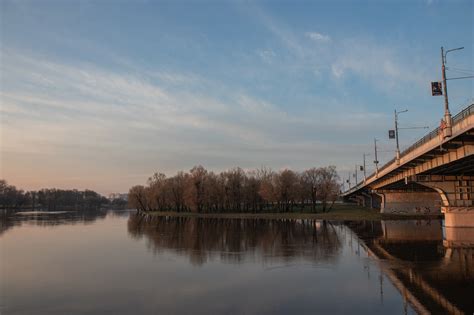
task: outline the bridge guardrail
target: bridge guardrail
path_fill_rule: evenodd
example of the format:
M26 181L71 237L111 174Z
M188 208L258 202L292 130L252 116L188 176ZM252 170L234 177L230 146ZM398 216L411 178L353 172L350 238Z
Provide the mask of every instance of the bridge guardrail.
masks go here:
M412 151L423 144L436 137L439 135L440 129L438 126L437 128L432 131L406 149L399 155L403 156ZM472 104L454 116L452 118L452 125L454 126L465 118L472 114L474 114L474 104Z
M415 149L419 147L425 143L438 136L439 136L440 128L438 127L433 130L406 149L400 153L400 158L406 155ZM473 114L474 114L474 104L472 104L457 114L452 118L452 125L454 126L465 118ZM381 168L380 167L379 172L381 171L390 165L395 161L395 157L388 162Z

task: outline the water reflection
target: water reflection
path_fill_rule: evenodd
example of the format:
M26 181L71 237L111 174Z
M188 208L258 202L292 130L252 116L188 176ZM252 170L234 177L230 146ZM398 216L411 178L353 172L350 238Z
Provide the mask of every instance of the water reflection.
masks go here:
M165 251L170 251L176 254L187 257L192 264L199 265L217 259L223 262L240 263L258 259L269 263L282 262L286 263L299 259L316 264L320 263L337 264L341 258L344 242L351 248L357 243L357 247L353 252L359 257L363 251L380 263L381 270L410 305L419 313L462 314L474 312L472 297L474 290L474 264L473 259L474 229L466 229L444 228L440 220L385 221L372 221L346 222L345 226L355 233L355 238L346 239L344 225L334 222L307 220L222 219L174 217L163 217L132 214L128 221L128 232L135 239L145 238L150 250L158 255ZM370 264L365 264L364 268L370 269ZM380 292L384 292L381 284Z
M60 211L50 212L42 211L20 212L13 213L9 212L0 212L0 235L15 227L19 227L25 224L31 225L48 227L49 226L69 225L80 224L90 224L99 219L103 219L108 215L120 215L128 217L129 213L128 211L123 211L92 210L88 211Z
M185 313L202 314L239 313L254 314L412 314L416 313L459 314L473 312L474 273L473 257L474 229L444 228L441 221L408 221L336 222L305 220L226 219L145 216L133 213L96 211L85 213L34 213L0 217L1 280L0 314L178 314Z
M383 261L382 268L399 290L405 294L412 305L421 313L450 314L472 314L474 310L474 302L472 297L474 293L474 228L444 228L440 221L428 221L392 221L370 222L351 222L347 224L365 243L372 255Z
M200 265L210 260L218 258L222 261L236 263L249 259L274 260L289 262L296 258L302 258L309 261L334 263L338 258L337 254L340 250L342 245L334 224L326 221L304 220L235 219L150 216L139 214L132 214L128 221L128 230L131 236L137 239L144 237L148 240L149 248L157 254L166 249L188 257L193 264Z

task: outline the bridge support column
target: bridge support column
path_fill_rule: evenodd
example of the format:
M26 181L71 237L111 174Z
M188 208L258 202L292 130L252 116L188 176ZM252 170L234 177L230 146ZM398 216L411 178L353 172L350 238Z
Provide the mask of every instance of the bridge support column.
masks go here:
M373 208L372 204L373 204L372 198L372 194L368 193L362 193L362 196L364 200L364 207L367 207L371 209Z
M442 211L444 214L446 227L474 227L474 176L418 176L417 179L418 183L436 190L439 194L443 202Z
M403 191L383 191L377 193L383 196L381 206L381 213L407 215L432 215L441 214L441 198L437 192L415 191L411 192Z
M360 206L364 206L365 208L366 204L366 201L364 197L365 196L360 195L356 195L358 196L355 196L355 198L357 202L357 204Z
M445 227L474 227L474 207L462 207L450 206L441 207L444 214L445 220Z

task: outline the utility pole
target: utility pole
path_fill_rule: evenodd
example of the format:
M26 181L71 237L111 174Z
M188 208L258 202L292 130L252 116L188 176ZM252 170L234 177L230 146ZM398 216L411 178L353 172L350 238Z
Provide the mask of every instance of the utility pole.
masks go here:
M370 154L368 154L364 153L363 156L363 164L364 180L364 184L366 180L367 179L366 174L366 156L370 156Z
M446 137L451 137L452 135L452 119L451 114L449 109L449 105L447 89L446 67L445 66L447 53L452 51L464 49L464 47L457 48L448 50L445 53L443 47L441 47L442 67L442 75L443 87L445 111L444 116L445 126L443 130L443 135L446 139Z
M378 164L379 162L377 158L377 140L378 139L374 138L374 148L375 158L374 162L376 171L375 172L377 178L378 175Z
M445 48L441 47L442 67L442 79L443 83L444 103L444 107L445 111L444 116L445 123L446 125L443 131L443 136L446 137L451 137L452 135L452 119L449 108L449 104L447 90L447 82L446 78L445 59L444 49Z
M357 187L358 182L357 171L357 163L355 166L355 184Z
M401 113L407 112L409 110L405 109L407 110L400 111L394 110L395 125L395 129L396 147L396 158L397 166L400 162L400 154L399 143L398 128L398 115Z

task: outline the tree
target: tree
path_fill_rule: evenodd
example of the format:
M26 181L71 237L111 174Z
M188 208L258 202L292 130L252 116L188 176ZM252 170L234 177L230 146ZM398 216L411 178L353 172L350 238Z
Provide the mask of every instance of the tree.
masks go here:
M204 198L205 188L205 183L207 174L207 170L200 166L194 166L190 171L190 175L189 175L186 187L186 202L189 208L193 211L202 212Z
M317 197L317 187L318 189L320 171L316 168L313 168L306 170L302 173L301 178L301 188L303 196L308 197L311 201L311 209L314 213L316 207Z
M274 181L276 174L272 170L268 168L263 167L257 171L257 177L260 182L260 185L258 193L265 202L267 207L272 206L277 199L275 186Z
M290 170L286 169L279 173L276 177L276 188L278 199L280 205L280 209L284 209L284 210L288 211L292 210L297 193L297 185L298 177L296 173Z
M327 211L327 206L330 202L329 210L338 196L339 191L338 178L335 167L317 168L312 168L300 173L287 169L281 171L277 173L268 168L263 167L257 170L245 172L238 167L219 173L209 172L201 166L194 166L189 173L178 172L175 176L168 178L162 173L157 172L147 180L147 186L135 186L130 189L129 195L130 205L141 211L149 211L153 210L164 211L172 210L177 211L209 212L242 211L293 211L296 204L303 207L311 200L312 211L315 211L317 202L321 200L323 211ZM38 195L38 200L45 197L50 199L51 192L46 191L43 196Z
M150 210L148 206L148 203L146 199L146 191L145 187L141 185L136 185L138 186L133 186L129 191L128 198L130 207L135 208L140 211L145 211Z
M154 173L154 175L148 179L148 183L150 196L150 200L152 208L161 211L165 210L167 208L168 196L169 195L167 182L166 181L166 175L162 173Z
M182 172L178 172L174 177L168 179L168 184L171 194L171 199L174 205L175 210L179 212L184 210L185 204L184 196L185 190L185 186L187 179L187 175Z
M330 167L319 168L319 175L317 192L318 198L321 202L323 207L323 212L326 212L328 202L332 202L329 208L330 211L339 194L340 190L339 177L336 171L335 166L328 166Z

